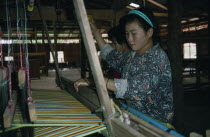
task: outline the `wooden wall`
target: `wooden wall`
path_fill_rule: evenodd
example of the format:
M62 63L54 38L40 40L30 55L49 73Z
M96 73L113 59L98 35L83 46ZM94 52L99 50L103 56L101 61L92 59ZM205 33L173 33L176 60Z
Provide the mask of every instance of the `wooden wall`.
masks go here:
M80 50L80 44L68 44L70 45L65 45L63 46L64 52L64 58L65 62L76 62L78 65L80 62L80 55L81 57Z

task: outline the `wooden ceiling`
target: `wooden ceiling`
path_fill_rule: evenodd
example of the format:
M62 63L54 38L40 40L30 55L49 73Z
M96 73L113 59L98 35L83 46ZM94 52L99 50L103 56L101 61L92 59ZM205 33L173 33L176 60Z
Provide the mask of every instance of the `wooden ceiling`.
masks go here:
M113 24L114 15L113 17L114 12L117 16L117 20L130 9L126 8L131 2L139 4L140 6L144 6L149 8L153 10L159 21L160 26L166 26L168 21L167 14L167 0L84 0L88 15L92 15L102 29L109 29ZM57 27L60 33L78 34L76 35L70 35L73 37L77 37L79 34L79 28L75 16L74 8L72 0L40 0L40 4L43 12L43 16L47 22L48 28L49 26L49 31L53 31L54 24L57 23ZM182 19L188 22L193 18L198 18L197 22L202 21L208 21L208 0L202 0L198 1L194 0L183 0L183 14ZM35 6L34 10L28 14L28 27L31 32L35 30L40 33L43 29L41 20L39 14L38 10ZM6 0L0 0L0 24L3 31L6 31L6 4ZM10 13L12 26L15 28L16 16L16 0L7 0L8 5ZM38 3L38 0L35 0L35 5Z

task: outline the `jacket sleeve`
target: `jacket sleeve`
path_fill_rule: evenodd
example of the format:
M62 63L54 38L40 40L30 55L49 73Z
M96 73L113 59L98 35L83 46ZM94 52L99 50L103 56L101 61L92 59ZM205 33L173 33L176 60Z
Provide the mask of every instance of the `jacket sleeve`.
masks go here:
M109 66L118 72L121 73L122 69L124 65L123 64L125 63L126 57L127 52L119 51L118 51L112 47L108 44L104 45L106 46L103 46L100 52L100 56L109 64Z

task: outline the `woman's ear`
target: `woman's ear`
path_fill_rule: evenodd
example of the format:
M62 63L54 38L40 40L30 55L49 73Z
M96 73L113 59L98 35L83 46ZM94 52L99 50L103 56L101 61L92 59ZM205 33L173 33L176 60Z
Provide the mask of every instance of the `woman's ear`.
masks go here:
M148 37L152 37L154 31L155 30L151 27L147 32Z

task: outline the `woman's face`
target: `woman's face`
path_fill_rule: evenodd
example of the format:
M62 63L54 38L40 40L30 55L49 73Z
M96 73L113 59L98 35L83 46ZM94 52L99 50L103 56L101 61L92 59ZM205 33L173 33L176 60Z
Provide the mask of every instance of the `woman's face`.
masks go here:
M128 49L127 44L124 43L120 44L117 42L116 38L113 38L112 41L112 47L113 47L118 51L127 51Z
M132 50L139 51L143 49L148 46L152 46L150 45L152 41L152 36L153 30L150 30L153 28L149 29L146 33L144 30L139 24L137 21L136 21L129 23L125 25L126 37L128 43Z

